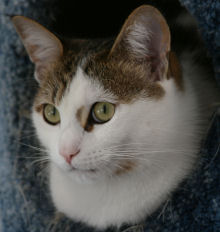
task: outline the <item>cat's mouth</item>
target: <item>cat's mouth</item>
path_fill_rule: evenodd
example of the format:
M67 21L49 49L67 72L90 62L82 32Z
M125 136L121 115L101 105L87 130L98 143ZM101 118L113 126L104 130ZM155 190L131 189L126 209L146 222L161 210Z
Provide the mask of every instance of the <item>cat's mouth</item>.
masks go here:
M73 172L88 173L92 173L90 174L94 173L97 173L97 169L92 169L94 168L88 169L84 169L72 166L71 167L70 171Z

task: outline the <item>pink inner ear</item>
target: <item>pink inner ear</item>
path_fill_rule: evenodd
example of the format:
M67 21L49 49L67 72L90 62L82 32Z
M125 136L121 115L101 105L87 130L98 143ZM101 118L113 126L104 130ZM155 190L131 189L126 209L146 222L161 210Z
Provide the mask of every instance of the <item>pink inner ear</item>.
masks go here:
M148 62L151 69L152 76L150 78L154 81L161 80L168 68L167 55L170 50L170 33L169 28L164 18L159 11L155 8L151 6L144 5L136 9L129 17L123 26L121 31L114 44L110 53L110 55L119 53L123 58L123 48L124 50L124 55L127 58L131 57L133 60L137 60L138 63L145 61Z
M150 55L152 54L155 57L159 57L162 50L161 47L162 44L161 43L163 35L159 24L157 22L153 21L152 21L150 25L146 25L146 30L149 30L151 34L149 38L151 38L150 39L146 45L146 46L148 50Z
M167 55L170 50L170 33L169 28L165 20L161 14L155 8L147 7L145 11L143 10L141 15L137 13L137 18L135 22L134 27L139 24L145 31L145 33L139 35L139 39L137 34L136 36L139 43L143 43L142 46L144 50L142 56L144 56L146 61L150 64L151 74L151 80L156 81L161 80L168 70L168 66ZM141 37L146 33L147 40ZM130 41L132 42L131 37Z
M44 66L45 65L35 65L35 71L34 75L36 80L39 82L41 82L43 77L45 76L44 73L45 75L46 69Z
M165 57L164 60L158 58L150 57L152 58L147 58L147 62L151 63L151 77L150 77L152 81L159 81L163 79L165 74L166 75L167 75L168 67L168 62Z
M152 77L151 77L153 81L158 81L162 79L164 74L164 72L166 72L168 68L168 64L167 55L169 52L169 45L166 40L165 42L164 39L164 35L162 29L160 25L154 22L152 22L151 28L152 34L152 38L148 43L149 54L151 55L147 56L146 55L146 59L150 64L151 71Z

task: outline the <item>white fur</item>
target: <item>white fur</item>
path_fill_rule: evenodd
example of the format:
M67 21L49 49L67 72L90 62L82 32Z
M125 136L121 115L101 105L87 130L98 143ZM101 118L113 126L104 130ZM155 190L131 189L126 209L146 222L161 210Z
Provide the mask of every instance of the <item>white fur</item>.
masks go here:
M95 227L102 228L112 225L120 226L123 222L135 223L140 221L153 212L167 197L180 182L189 174L193 167L201 138L200 132L204 129L200 121L206 119L200 111L200 105L198 93L194 90L200 86L195 86L191 79L197 79L202 76L188 65L188 57L183 65L188 71L184 73L185 92L179 92L172 78L161 83L167 94L160 100L140 99L131 104L121 104L116 107L115 114L111 120L104 124L96 125L92 132L85 132L75 116L78 109L83 106L89 110L93 103L100 101L115 102L114 97L108 93L96 82L84 75L80 68L73 79L69 89L63 98L61 104L57 106L61 116L61 124L56 126L47 125L40 114L33 112L33 119L39 138L48 151L52 161L50 165L50 186L52 198L57 209L73 219L85 222ZM72 161L72 166L78 168L78 171L72 171L59 154L60 141L62 137L79 145L81 151ZM134 151L132 160L137 163L132 171L117 176L114 174L123 157L119 157L115 151L117 145L121 150L121 154L130 154L129 151ZM89 170L96 169L94 173Z

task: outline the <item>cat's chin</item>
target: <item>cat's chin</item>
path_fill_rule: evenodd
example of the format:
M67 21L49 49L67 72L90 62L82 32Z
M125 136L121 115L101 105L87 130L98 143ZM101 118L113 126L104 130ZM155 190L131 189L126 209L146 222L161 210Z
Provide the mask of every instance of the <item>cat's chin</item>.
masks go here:
M67 168L61 167L58 165L56 165L60 170L66 177L71 179L73 181L79 183L83 183L88 184L93 183L97 181L103 180L108 175L104 175L100 170L94 169L84 169L76 168L72 166L70 166Z
M98 171L94 170L86 170L74 169L74 167L71 171L67 172L66 171L66 175L74 181L78 182L79 183L85 183L87 184L92 183L99 180L103 178Z

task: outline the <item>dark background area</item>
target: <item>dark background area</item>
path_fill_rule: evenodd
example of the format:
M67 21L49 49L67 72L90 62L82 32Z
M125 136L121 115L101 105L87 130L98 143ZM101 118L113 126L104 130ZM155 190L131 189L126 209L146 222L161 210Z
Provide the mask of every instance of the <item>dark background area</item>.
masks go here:
M174 17L178 13L178 9L180 5L177 0L139 0L115 2L113 1L89 1L63 0L58 1L58 10L56 20L53 27L55 31L59 34L67 36L72 36L82 38L91 38L110 37L116 35L119 31L124 22L129 15L133 10L141 5L146 4L150 4L155 6L160 9L166 18L168 11L169 13L169 17Z

